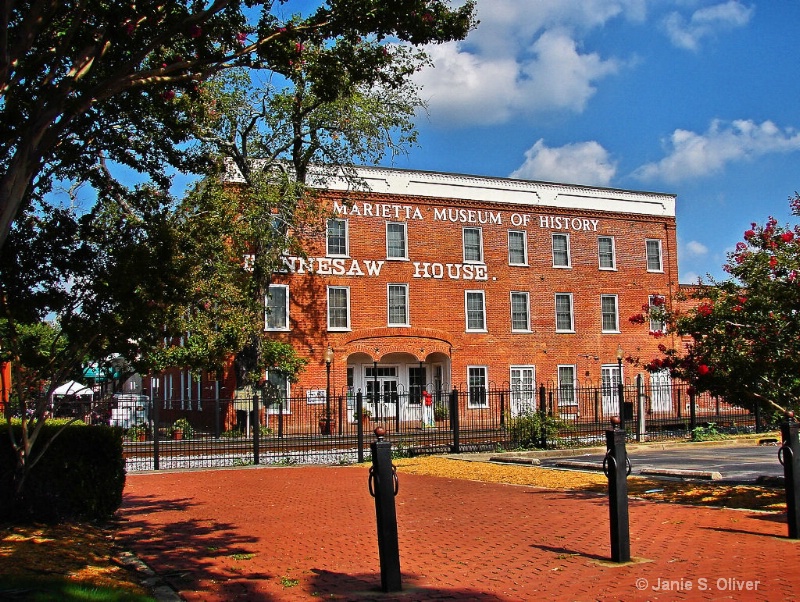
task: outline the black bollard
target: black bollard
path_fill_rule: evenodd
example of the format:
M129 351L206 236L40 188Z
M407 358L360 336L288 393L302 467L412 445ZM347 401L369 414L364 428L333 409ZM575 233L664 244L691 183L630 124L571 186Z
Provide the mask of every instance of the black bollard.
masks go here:
M800 517L800 425L794 419L794 413L790 411L786 413L787 420L781 425L782 445L779 451L779 459L784 468L784 473L787 509L787 519L789 533L788 537L792 539L800 538L799 531Z
M395 468L392 462L391 443L383 440L385 429L379 425L374 431L378 441L371 443L372 461L369 476L369 491L375 500L378 542L381 577L381 588L383 592L393 592L402 590L401 581L395 499L399 486Z
M613 562L630 562L630 549L627 480L629 472L629 465L625 445L625 431L619 428L620 420L617 416L611 419L615 428L606 430L607 452L603 462L603 468L609 482L610 537L611 541L611 557Z

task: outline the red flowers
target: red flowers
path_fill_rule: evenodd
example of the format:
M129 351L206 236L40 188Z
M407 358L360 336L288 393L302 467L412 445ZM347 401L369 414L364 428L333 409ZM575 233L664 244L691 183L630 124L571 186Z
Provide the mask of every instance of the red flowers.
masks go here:
M755 232L753 229L749 229L744 232L744 236L745 240L749 240L755 236Z
M703 303L697 307L697 314L705 317L710 315L713 311L713 306L709 303Z
M645 322L645 318L643 314L639 313L640 314L635 314L629 317L629 322L633 324L642 324Z
M784 232L781 236L781 238L784 243L788 243L792 241L794 239L794 235L792 232L786 231L788 232Z
M700 376L704 376L710 373L710 369L708 365L704 364L699 364L697 367L697 372Z
M190 25L188 32L189 36L194 39L199 38L202 34L202 29L199 25L195 24L191 26Z

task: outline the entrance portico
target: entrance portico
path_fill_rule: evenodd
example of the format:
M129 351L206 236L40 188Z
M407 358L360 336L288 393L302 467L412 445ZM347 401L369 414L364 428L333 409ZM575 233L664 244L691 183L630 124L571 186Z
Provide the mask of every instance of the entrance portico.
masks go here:
M355 395L361 391L366 407L376 418L393 417L399 410L400 420L421 420L421 399L423 390L428 390L436 401L444 400L451 384L451 345L449 341L428 336L398 336L393 332L391 336L354 336L336 351L347 357L347 383L349 392L348 409L354 408Z

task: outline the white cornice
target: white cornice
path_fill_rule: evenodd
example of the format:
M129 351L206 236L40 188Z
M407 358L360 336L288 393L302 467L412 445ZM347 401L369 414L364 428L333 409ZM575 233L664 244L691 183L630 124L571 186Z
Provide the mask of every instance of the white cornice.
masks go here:
M672 194L636 191L578 185L448 173L406 170L381 167L356 167L355 172L368 187L368 192L405 196L469 201L539 207L574 209L671 217L675 216L676 195ZM309 183L313 186L341 191L353 190L352 182L340 175L332 175L318 172L319 177L311 176ZM240 180L235 174L229 171L230 181Z

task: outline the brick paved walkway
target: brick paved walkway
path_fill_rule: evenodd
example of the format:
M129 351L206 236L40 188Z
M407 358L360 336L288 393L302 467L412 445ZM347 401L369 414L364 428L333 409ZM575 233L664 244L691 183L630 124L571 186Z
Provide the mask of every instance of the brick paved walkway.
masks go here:
M639 562L623 565L608 564L610 553L607 498L526 487L401 474L397 506L403 592L389 595L381 592L374 505L368 491L366 467L264 468L128 475L122 511L124 542L188 600L218 601L381 600L527 601L532 600L794 600L800 598L800 543L786 538L785 515L630 501L631 555Z

